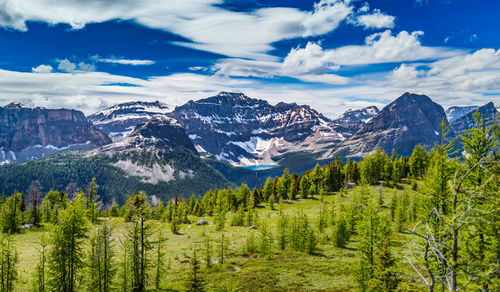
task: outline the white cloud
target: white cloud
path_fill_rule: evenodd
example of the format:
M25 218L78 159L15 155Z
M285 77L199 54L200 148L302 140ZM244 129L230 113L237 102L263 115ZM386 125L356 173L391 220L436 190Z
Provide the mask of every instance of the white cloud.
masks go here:
M139 66L144 65L153 65L155 62L151 60L128 59L108 58L96 58L96 61L106 63L111 63L125 65Z
M393 16L387 15L383 13L378 9L377 10L376 8L372 14L367 14L361 15L357 17L357 21L358 25L364 26L366 28L379 28L377 29L384 28L393 28L394 26L395 17Z
M78 63L78 69L82 71L95 71L96 68L95 65L91 64L83 63L85 62L82 62Z
M61 71L70 73L79 72L84 71L82 72L95 71L96 67L92 64L88 64L84 62L80 62L76 64L72 62L67 59L57 59L58 67L56 68Z
M471 54L467 54L441 60L436 62L431 65L432 69L428 72L432 75L437 74L447 78L466 75L471 72L484 71L500 71L500 49L496 50L492 49L480 49Z
M44 64L32 68L32 72L37 73L48 73L52 72L53 68L52 66L48 65L42 65Z
M305 48L292 48L286 57L283 62L283 67L286 71L298 73L305 73L322 74L329 70L335 70L339 68L333 63L334 55L333 50L323 50L321 46L316 43L308 42Z
M50 24L65 23L71 25L73 29L79 29L90 23L98 23L117 19L122 20L133 21L150 28L166 30L184 37L192 41L176 43L184 46L218 53L232 57L270 59L274 58L266 53L272 49L271 44L279 40L322 35L333 30L353 12L350 0L321 0L314 4L313 10L305 11L293 8L270 7L257 9L247 12L237 12L226 10L216 4L223 4L223 0L124 0L120 1L82 0L4 0L0 10L0 25L20 30L27 31L26 21L42 21Z
M74 72L76 69L76 64L73 63L67 59L60 59L62 60L57 60L58 64L58 70L66 72Z
M398 68L394 69L391 73L391 78L395 80L414 80L419 74L419 73L414 66L409 66L403 63Z
M397 36L393 36L389 30L383 32L372 34L365 39L365 45L359 46L347 46L326 50L322 49L318 44L308 43L305 48L300 48L292 49L286 58L284 63L290 68L301 68L305 71L309 70L310 72L319 71L323 69L335 69L339 65L362 65L382 63L401 62L434 59L438 59L452 56L463 53L461 51L442 47L432 47L422 46L419 39L423 32L419 31L412 32L411 34L405 31L401 31Z
M233 58L220 60L210 69L218 75L245 77L250 77L273 78L279 76L285 76L294 78L306 82L334 84L346 84L351 79L327 72L336 69L333 65L330 67L324 65L328 57L322 58L316 55L316 59L309 56L321 53L318 49L318 45L314 43L309 43L306 47L306 51L299 51L299 53L286 58L283 62L273 61L259 61Z

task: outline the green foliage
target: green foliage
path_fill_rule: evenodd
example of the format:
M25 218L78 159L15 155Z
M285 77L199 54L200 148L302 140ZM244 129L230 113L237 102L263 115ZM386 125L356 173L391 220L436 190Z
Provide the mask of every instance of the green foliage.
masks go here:
M32 283L32 290L35 292L45 292L47 289L47 257L49 241L45 235L42 235L40 241L40 245L38 261L36 266L34 275Z
M124 203L128 195L142 190L149 194L155 194L165 202L175 194L186 196L195 193L201 193L211 188L220 187L228 187L231 183L206 162L190 151L182 147L173 149L166 149L158 152L142 151L132 151L116 153L112 156L102 154L91 156L87 156L81 153L61 153L52 155L47 158L20 163L5 164L0 167L0 192L12 193L16 190L25 190L32 181L39 180L41 184L41 189L48 190L64 190L69 184L74 183L80 188L85 188L94 176L101 185L97 192L103 205L109 204L114 200L120 204ZM177 170L174 175L177 179L166 182L162 180L156 184L149 183L136 176L130 175L114 164L121 160L127 160L133 163L149 167L156 163L160 165L169 165ZM180 170L185 172L192 171L193 177L187 176L182 179L179 175Z
M5 236L1 235L0 238L0 292L9 292L14 291L15 283L18 277L18 267L17 269L18 261L18 255L16 250L14 247L10 236Z
M409 159L409 166L411 175L415 178L418 178L423 177L426 172L428 161L428 157L425 150L422 145L417 145L413 150L412 154Z
M98 205L97 200L99 198L97 194L97 191L99 187L96 182L96 178L92 178L91 182L89 184L87 191L87 200L86 205L88 210L88 214L90 219L90 222L95 223L97 222L98 209Z
M205 282L201 274L199 263L197 259L196 249L193 249L193 256L191 257L190 264L190 273L189 273L184 285L185 291L196 292L200 292L205 291Z
M49 280L48 285L52 291L75 291L78 289L77 284L77 279L81 276L84 265L84 253L85 239L87 238L88 224L86 220L87 216L85 211L84 198L80 194L69 203L67 207L59 212L57 222L51 233L51 249L49 255Z
M115 253L113 247L114 244L112 238L112 230L107 221L101 226L99 226L91 236L89 241L90 251L88 256L87 273L87 291L94 291L105 292L112 291L114 287L114 280L116 273L116 269L114 261Z
M8 197L5 201L0 207L1 211L0 214L0 223L2 230L2 232L7 233L15 233L19 232L22 218L21 210L21 206L23 199L23 194L16 191L13 195Z

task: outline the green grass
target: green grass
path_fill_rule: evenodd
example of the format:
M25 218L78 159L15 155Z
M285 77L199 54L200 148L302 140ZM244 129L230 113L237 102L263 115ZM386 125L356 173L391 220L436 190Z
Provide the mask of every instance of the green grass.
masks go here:
M320 237L318 252L314 255L288 250L281 252L276 248L269 259L256 254L245 254L244 248L247 235L253 231L257 238L259 231L243 227L229 227L229 216L223 233L229 241L229 255L225 264L214 264L211 269L206 268L205 263L201 263L208 290L219 291L349 291L358 289L355 277L359 259L359 253L356 249L357 244L355 235L345 249L335 248L326 238L331 236L330 227ZM168 238L165 247L166 257L165 266L171 266L165 273L162 283L166 290L181 290L183 280L189 268L189 259L195 246L198 250L198 258L203 261L203 244L206 236L210 237L213 253L212 260L218 260L216 250L221 232L216 231L213 218L207 217L201 218L191 217L192 224L182 224L179 236L171 233L169 223L153 222L155 230L161 230ZM49 233L50 225L34 230L30 230L13 236L19 256L19 280L16 287L17 291L28 291L33 271L37 261L39 244L42 233ZM288 201L276 208L287 214L307 213L311 223L315 223L319 215L319 199L307 199L306 200ZM118 260L121 260L121 250L119 240L126 232L129 225L120 218L113 218L108 220L112 226ZM393 251L398 257L401 269L407 268L402 257L407 251L408 235L395 232L393 234L394 247ZM259 208L259 220L265 220L274 234L279 211L272 211L266 208ZM387 207L394 190L384 186L384 202ZM343 202L350 201L354 193L360 191L360 187L350 191L342 198ZM335 193L325 197L325 204L339 200L339 194ZM378 199L378 187L367 187L368 191ZM195 221L203 219L211 223L206 226L196 226ZM154 258L154 250L150 254Z

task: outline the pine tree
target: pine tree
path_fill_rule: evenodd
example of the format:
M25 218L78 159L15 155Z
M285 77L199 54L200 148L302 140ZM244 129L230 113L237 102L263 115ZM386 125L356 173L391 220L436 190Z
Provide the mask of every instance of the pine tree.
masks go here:
M95 181L94 177L91 182L89 184L87 192L87 204L88 212L90 220L92 223L96 223L97 221L98 210L97 209L98 205L97 200L99 197L97 194L98 187L99 187Z
M400 281L398 277L397 272L392 269L395 264L395 260L391 254L390 249L389 240L385 239L380 248L376 253L373 268L373 277L368 282L367 287L369 291L376 291L385 292L396 291L398 285Z
M155 287L157 291L160 291L160 287L161 277L165 270L164 261L165 255L164 248L164 244L166 240L166 239L160 231L156 242L156 253L155 274Z
M411 175L415 178L419 178L423 176L425 174L427 166L427 157L426 152L422 145L417 145L413 150L412 154L410 157L409 161L410 171Z
M73 199L66 209L62 209L58 215L57 223L54 227L51 233L51 249L49 255L49 276L48 287L53 291L60 291L71 292L77 290L77 280L80 276L84 265L84 241L87 237L88 226L84 203L81 193L77 198Z
M18 277L17 264L18 266L18 255L11 240L10 236L1 236L0 239L0 292L10 292L14 290L15 283Z
M205 291L205 283L201 275L199 263L197 259L196 249L193 249L193 255L190 262L191 269L186 280L185 285L185 291L196 292L200 292Z
M88 291L94 291L105 292L112 291L114 287L114 279L116 272L114 261L113 241L111 238L112 234L112 230L107 221L103 225L98 227L90 239L90 252L88 258L88 270L87 275L88 281Z
M145 193L141 192L128 199L132 207L132 212L134 215L132 218L132 226L127 235L128 240L130 243L130 268L132 275L131 287L133 291L143 291L146 289L147 271L150 265L149 255L148 254L152 247L152 243L150 239L152 235L151 226L146 221L146 217L148 213L149 205Z
M270 210L275 210L274 203L274 197L272 196L270 196L268 200L268 206Z
M34 275L33 280L33 292L43 292L47 291L47 255L49 242L45 234L43 234L40 240L40 247L38 261L36 266Z
M30 184L29 193L31 212L31 214L30 223L35 225L36 227L40 222L41 220L39 212L39 205L41 186L40 181L36 180L37 181L34 181Z
M207 236L205 236L204 246L205 250L204 251L205 261L207 268L211 268L212 260L212 250L210 242L210 238Z
M19 232L22 218L21 217L21 205L23 194L16 191L12 196L8 197L5 202L1 205L0 220L1 225L2 229L2 232L7 233L15 233Z
M308 197L309 190L310 186L309 180L307 174L305 174L301 177L300 184L300 194L302 199L307 199Z
M272 249L273 237L266 222L264 221L263 220L259 227L259 252L263 255L267 257L271 257Z
M286 246L287 246L288 236L288 232L289 218L285 215L281 213L278 219L277 228L277 234L278 248L281 250L285 250Z

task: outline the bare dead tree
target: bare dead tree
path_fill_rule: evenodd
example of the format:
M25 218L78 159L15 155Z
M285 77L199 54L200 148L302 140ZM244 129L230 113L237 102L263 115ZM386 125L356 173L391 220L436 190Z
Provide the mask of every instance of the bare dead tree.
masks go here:
M499 269L498 264L487 271L476 269L471 261L461 253L465 234L464 230L472 224L494 224L498 226L499 222L487 221L488 215L500 213L500 200L497 196L488 194L485 190L489 183L498 184L498 173L492 172L488 165L499 165L499 161L489 161L482 159L460 176L457 170L453 180L449 182L452 193L451 197L444 199L452 206L449 214L443 215L439 208L434 207L429 211L425 221L418 222L412 230L402 227L412 235L412 255L408 257L409 263L416 274L412 275L414 280L427 286L429 291L433 291L438 281L449 291L459 291L464 289L472 282L484 277L489 277L493 273L498 273ZM475 187L464 187L464 182L471 173L478 168L482 168L489 176L481 186ZM474 203L478 198L489 201L494 208L482 209ZM466 279L465 283L458 283L457 279L460 273Z

